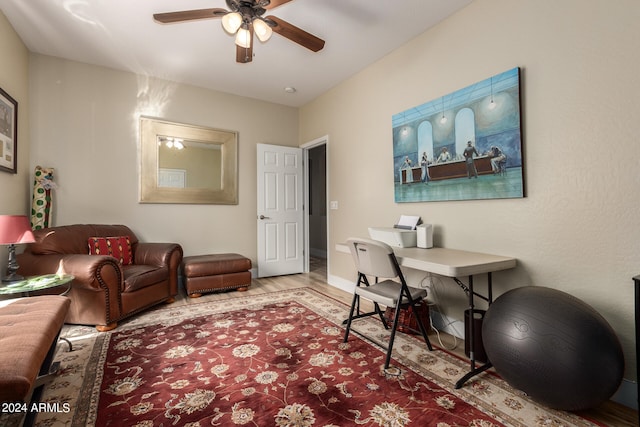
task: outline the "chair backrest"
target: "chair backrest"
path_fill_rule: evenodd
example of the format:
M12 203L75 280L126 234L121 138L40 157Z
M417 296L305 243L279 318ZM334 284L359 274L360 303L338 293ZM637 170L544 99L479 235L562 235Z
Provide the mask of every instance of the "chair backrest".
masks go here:
M133 253L135 253L138 242L138 238L130 228L124 225L88 224L75 224L73 225L59 226L40 229L33 231L36 242L29 245L26 251L36 254L89 254L88 241L89 237L105 237L128 236L132 247Z
M394 278L398 276L398 272L392 260L394 256L392 247L383 242L369 239L349 238L347 242L355 264L358 271L365 275L383 278Z

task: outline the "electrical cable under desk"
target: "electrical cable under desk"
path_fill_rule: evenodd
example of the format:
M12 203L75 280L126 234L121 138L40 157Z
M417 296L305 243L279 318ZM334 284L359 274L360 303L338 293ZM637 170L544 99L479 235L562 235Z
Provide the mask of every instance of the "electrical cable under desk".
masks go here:
M453 338L453 344L451 347L447 347L442 341L440 331L435 326L432 317L432 312L431 307L434 307L443 321L445 327L453 327L455 321L447 319L443 314L437 302L437 293L433 274L428 274L420 281L420 287L428 290L427 295L427 304L429 307L429 318L431 329L436 333L438 341L441 347L446 350L451 351L457 348L458 344L458 339L456 335L450 334ZM429 283L425 284L425 279L429 279ZM433 295L431 302L429 299L429 295ZM441 280L438 280L440 284L442 284Z

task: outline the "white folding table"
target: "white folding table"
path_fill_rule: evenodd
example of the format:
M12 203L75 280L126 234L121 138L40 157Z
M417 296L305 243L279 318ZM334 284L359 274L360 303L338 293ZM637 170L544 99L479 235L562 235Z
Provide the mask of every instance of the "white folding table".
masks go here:
M514 268L516 264L516 258L489 254L437 247L428 249L416 248L397 248L392 248L400 265L406 267L452 278L463 290L468 295L469 307L471 317L469 327L469 336L464 338L469 342L470 371L457 381L456 389L462 387L464 383L474 376L492 367L490 360L481 366L476 366L474 351L474 325L473 316L476 297L483 299L489 304L493 303L492 280L492 273L498 271ZM479 274L487 274L487 295L483 295L474 290L473 277ZM350 253L348 246L344 244L336 244L336 251ZM460 278L468 277L466 285Z

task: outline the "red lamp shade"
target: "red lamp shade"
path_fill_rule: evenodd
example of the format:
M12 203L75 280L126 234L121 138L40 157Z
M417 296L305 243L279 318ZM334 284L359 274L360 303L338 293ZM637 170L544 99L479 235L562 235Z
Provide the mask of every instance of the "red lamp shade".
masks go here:
M12 244L31 243L36 241L32 232L30 222L26 215L0 215L0 244L5 245Z

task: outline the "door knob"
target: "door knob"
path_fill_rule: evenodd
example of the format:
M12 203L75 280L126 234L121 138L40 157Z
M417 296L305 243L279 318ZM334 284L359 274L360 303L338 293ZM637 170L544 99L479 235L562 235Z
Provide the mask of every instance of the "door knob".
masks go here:
M260 214L259 219L263 220L266 219L270 219L270 218L263 215L261 215Z

